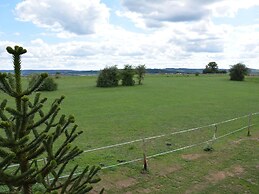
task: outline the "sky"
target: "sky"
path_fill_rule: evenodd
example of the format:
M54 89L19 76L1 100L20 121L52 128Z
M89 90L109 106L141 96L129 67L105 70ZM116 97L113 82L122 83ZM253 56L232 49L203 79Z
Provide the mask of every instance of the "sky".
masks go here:
M121 68L126 64L136 66L144 63L147 68L203 68L210 62L215 61L219 68L228 68L232 65L243 62L247 67L259 69L259 0L39 0L0 0L0 69L12 69L12 58L6 51L5 47L18 45L26 48L28 52L22 56L22 69L45 69L94 70L99 70L105 67L115 65Z

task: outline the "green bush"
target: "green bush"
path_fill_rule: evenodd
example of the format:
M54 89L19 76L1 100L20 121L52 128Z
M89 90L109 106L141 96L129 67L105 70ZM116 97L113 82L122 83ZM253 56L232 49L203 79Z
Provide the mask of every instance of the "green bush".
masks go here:
M245 77L245 75L247 75L249 71L249 70L244 64L240 63L237 64L232 66L231 67L229 71L230 73L230 80L239 81L243 81Z
M102 70L98 76L97 81L97 87L114 87L118 86L119 82L119 71L117 67L118 66L110 66L112 67L107 67Z
M47 77L44 81L42 85L36 90L38 91L53 91L57 90L57 84L52 77ZM29 79L29 86L32 86L36 81L40 75L36 74L32 75L31 76Z
M135 85L135 83L134 78L133 80L135 74L135 70L133 69L131 65L125 65L125 66L121 73L122 83L123 86L131 86Z

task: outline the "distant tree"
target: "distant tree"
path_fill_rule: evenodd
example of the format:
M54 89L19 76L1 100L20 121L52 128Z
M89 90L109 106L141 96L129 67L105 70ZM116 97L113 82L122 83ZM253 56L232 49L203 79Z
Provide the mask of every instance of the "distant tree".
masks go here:
M230 80L239 81L243 81L245 77L245 75L247 75L249 71L249 69L244 65L246 64L239 63L238 64L231 66L230 71L229 69L230 75Z
M112 67L107 67L100 71L100 74L98 75L97 82L97 87L114 87L118 86L120 78L119 71L117 67L118 66L110 66Z
M125 86L131 86L135 85L135 82L133 78L134 78L135 72L131 65L125 65L123 70L121 72L122 85Z
M209 62L208 66L207 64L206 66L204 70L203 69L203 74L212 73L218 73L219 69L218 71L218 66L216 62Z
M138 85L141 85L143 80L144 80L145 72L146 74L146 69L145 65L140 65L135 68L137 76L138 81Z
M43 82L39 88L37 88L37 91L53 91L57 90L57 86L58 86L54 79L51 77L47 77ZM39 74L36 74L32 75L29 79L29 86L31 87L40 76Z
M92 189L92 185L100 180L96 175L100 168L95 166L91 168L87 167L78 174L78 165L73 166L69 165L73 160L83 152L76 145L72 145L82 132L77 129L78 126L74 124L75 120L73 116L59 115L60 107L64 97L56 98L47 111L45 104L48 98L42 98L39 93L32 95L47 77L47 74L42 74L38 76L33 85L23 90L23 86L21 82L21 55L26 53L27 50L15 45L14 49L7 46L7 52L12 55L14 68L14 85L7 73L0 73L0 88L8 97L8 99L1 99L0 108L0 177L1 193L16 194L28 194L37 193L52 194L56 193L65 194L72 194L87 193ZM8 102L15 103L8 106ZM44 159L44 162L38 159ZM68 175L66 178L62 175Z
M60 72L56 72L55 74L55 78L58 79L60 78L61 74Z

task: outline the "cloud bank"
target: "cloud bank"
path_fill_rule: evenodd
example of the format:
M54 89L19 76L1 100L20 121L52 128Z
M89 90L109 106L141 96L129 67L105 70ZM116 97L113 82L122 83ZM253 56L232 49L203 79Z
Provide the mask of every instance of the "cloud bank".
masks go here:
M27 48L29 52L24 57L24 69L67 69L88 70L101 69L108 65L117 65L122 68L124 64L131 64L135 65L144 64L150 68L182 67L197 68L204 68L209 61L216 61L221 69L242 61L252 68L257 68L259 46L259 27L257 23L246 25L233 25L224 23L224 18L235 18L240 10L247 10L259 4L252 0L209 0L151 0L122 0L116 8L99 0L79 0L73 1L59 0L44 0L40 1L32 0L26 0L16 4L15 13L18 20L24 22L30 22L42 30L42 34L35 35L29 42L22 41L15 43L8 41L0 41L1 48L10 45L20 44ZM4 49L0 49L0 56L7 59ZM223 22L215 24L214 19L223 18ZM11 65L5 62L4 67L11 70ZM56 38L54 42L49 40L49 37Z

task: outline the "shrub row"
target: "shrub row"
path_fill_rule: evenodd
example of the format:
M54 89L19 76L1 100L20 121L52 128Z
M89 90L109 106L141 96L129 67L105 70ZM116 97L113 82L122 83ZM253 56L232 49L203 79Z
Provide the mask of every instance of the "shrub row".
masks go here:
M107 67L100 71L100 74L98 75L97 82L97 87L114 87L118 86L120 81L122 86L134 86L136 81L135 82L134 76L137 80L137 82L140 86L141 85L143 80L144 80L145 70L145 65L140 65L135 68L134 68L130 65L126 65L125 64L124 69L118 69L117 66L115 66ZM135 76L136 74L136 78Z

